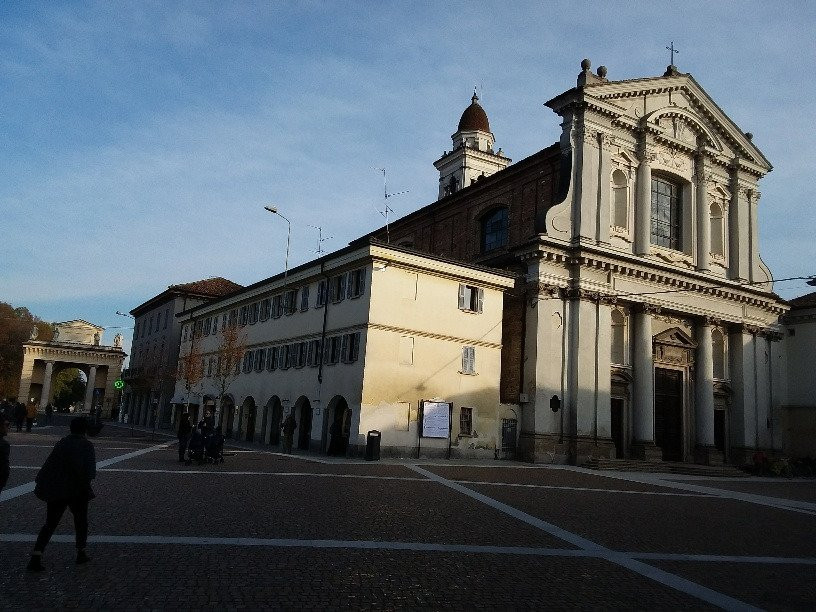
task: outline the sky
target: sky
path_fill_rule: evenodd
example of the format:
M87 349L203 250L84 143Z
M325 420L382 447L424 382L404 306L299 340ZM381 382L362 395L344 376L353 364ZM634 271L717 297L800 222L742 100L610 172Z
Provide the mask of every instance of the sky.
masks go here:
M324 251L332 251L383 225L383 174L376 168L386 168L389 192L409 191L388 200L396 218L435 201L439 176L432 163L451 145L450 136L476 87L499 147L516 162L557 141L560 120L543 102L574 86L582 58L607 67L610 80L662 75L669 61L669 43L679 50L674 63L694 78L763 152L775 168L760 184L760 253L776 278L816 274L816 241L813 236L816 103L816 2L567 1L429 2L150 2L43 2L7 0L0 2L0 299L52 322L81 319L106 327L103 344L122 331L128 351L132 320L119 316L172 285L220 275L245 285L283 271L288 223L262 208L271 204L291 221L290 267L317 257L319 230ZM813 290L800 281L777 283L774 290L787 299Z

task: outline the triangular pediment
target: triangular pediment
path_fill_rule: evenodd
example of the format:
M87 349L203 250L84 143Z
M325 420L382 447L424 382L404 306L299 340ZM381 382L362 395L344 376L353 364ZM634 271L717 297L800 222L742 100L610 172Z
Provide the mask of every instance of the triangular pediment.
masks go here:
M603 112L607 114L618 114L616 120L648 131L656 136L693 148L704 146L731 158L736 157L755 165L762 174L769 172L773 167L752 141L722 110L690 74L675 74L670 76L597 83L584 87L584 95L587 100L596 99L603 107Z
M653 342L656 344L661 344L681 347L684 348L695 348L696 344L685 332L681 327L674 327L658 334L653 337Z
M73 320L54 324L55 327L66 329L77 329L97 331L104 331L104 327L101 327L80 319L81 320Z

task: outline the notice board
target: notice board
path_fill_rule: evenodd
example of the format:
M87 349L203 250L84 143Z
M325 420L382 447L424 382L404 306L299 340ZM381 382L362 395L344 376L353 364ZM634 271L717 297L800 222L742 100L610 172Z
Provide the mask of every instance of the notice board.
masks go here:
M428 438L448 438L450 433L452 402L426 401L422 401L422 423L421 436Z

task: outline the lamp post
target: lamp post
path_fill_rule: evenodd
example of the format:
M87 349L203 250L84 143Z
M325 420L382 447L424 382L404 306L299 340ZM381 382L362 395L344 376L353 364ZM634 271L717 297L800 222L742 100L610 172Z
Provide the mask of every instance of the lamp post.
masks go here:
M133 430L134 426L133 419L133 415L129 413L132 411L132 406L128 406L129 408L128 419L130 426L130 432L131 438L133 435ZM120 406L119 408L122 414L120 421L124 416L124 393L122 393L120 399ZM136 317L131 314L122 312L117 310L115 313L117 315L130 318L135 321Z
M288 218L281 214L276 207L272 206L264 206L264 209L274 214L279 216L286 221L288 226L286 251L284 279L286 279L288 274L288 261L290 245L291 231L291 224Z

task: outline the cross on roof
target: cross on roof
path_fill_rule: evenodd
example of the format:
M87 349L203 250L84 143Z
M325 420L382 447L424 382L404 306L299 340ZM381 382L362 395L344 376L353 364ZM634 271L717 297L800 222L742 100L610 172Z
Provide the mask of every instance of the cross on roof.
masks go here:
M670 51L670 65L674 66L674 54L680 52L674 48L673 41L672 41L670 46L665 47L666 49Z

